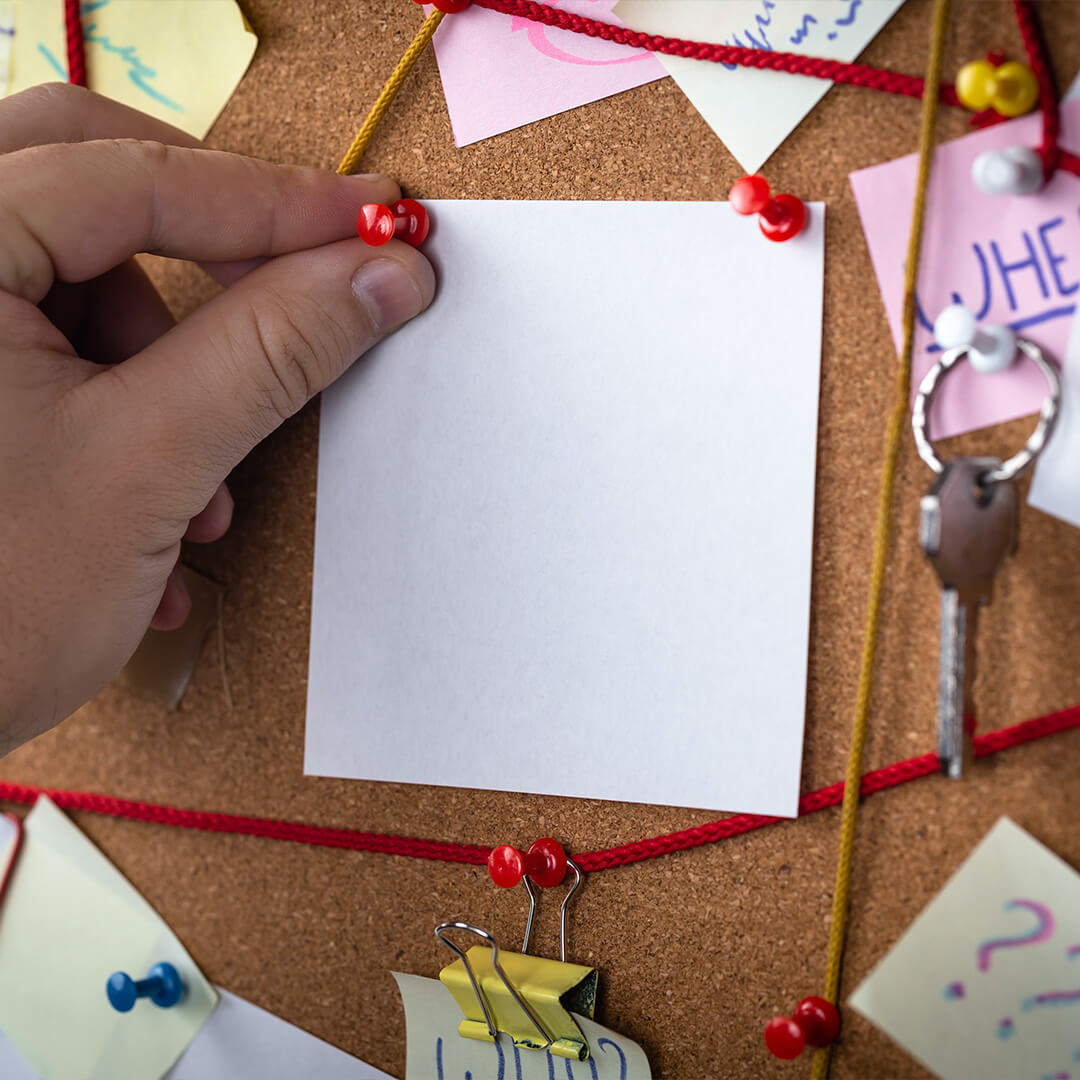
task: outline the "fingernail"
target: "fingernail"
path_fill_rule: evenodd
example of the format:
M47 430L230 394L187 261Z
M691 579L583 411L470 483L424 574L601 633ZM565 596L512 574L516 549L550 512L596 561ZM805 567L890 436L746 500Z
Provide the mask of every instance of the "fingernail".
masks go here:
M412 318L422 310L424 303L420 286L400 262L389 258L377 258L366 263L356 271L351 280L352 289L357 298L366 306L377 334L385 333Z
M371 174L349 174L351 178L364 181L371 183L380 182L386 182L387 178L383 174L373 173Z

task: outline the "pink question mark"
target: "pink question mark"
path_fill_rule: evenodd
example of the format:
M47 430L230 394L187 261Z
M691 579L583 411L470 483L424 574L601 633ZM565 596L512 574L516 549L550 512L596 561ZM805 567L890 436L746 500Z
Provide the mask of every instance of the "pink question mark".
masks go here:
M976 959L978 971L989 971L992 954L1001 949L1030 946L1046 941L1053 935L1056 925L1054 916L1048 907L1036 901L1018 898L1007 901L1004 906L1005 911L1021 908L1033 912L1037 921L1035 926L1029 930L1013 936L988 939L977 946ZM961 999L966 995L963 982L955 981L946 986L945 999ZM1007 1038L1014 1032L1011 1019L1005 1019L999 1022L998 1037Z

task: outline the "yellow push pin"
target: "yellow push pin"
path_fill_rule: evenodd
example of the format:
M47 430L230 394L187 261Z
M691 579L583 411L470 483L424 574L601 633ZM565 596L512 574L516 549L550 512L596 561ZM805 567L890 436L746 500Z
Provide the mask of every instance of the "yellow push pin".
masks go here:
M1004 117L1017 117L1030 112L1039 99L1039 86L1036 78L1028 66L1018 61L1010 61L997 66L987 60L976 60L964 65L958 73L955 86L957 96L965 107L977 112L991 108Z

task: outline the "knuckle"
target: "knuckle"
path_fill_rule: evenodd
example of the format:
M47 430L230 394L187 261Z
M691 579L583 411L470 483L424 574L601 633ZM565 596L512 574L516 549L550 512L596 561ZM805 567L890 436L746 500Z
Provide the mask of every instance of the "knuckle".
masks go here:
M325 313L294 298L288 301L276 294L271 294L250 307L251 335L265 361L265 381L258 388L260 398L278 419L283 420L293 415L332 378L343 350L343 333Z
M91 96L90 91L83 87L60 81L53 81L32 86L23 91L11 100L36 117L81 111L82 104Z

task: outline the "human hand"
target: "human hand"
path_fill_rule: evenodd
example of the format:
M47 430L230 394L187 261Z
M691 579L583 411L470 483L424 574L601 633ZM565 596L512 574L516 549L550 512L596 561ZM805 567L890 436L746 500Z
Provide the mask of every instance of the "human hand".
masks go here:
M129 658L149 624L165 630L182 624L190 605L176 566L182 538L203 543L223 535L233 507L224 479L249 450L337 377L382 335L422 311L434 297L434 274L422 254L397 241L374 250L355 237L355 219L362 203L390 203L401 194L391 181L281 166L205 149L181 131L73 86L36 87L0 103L0 691L0 755L59 722L111 679ZM131 256L140 251L199 261L228 288L178 325Z

